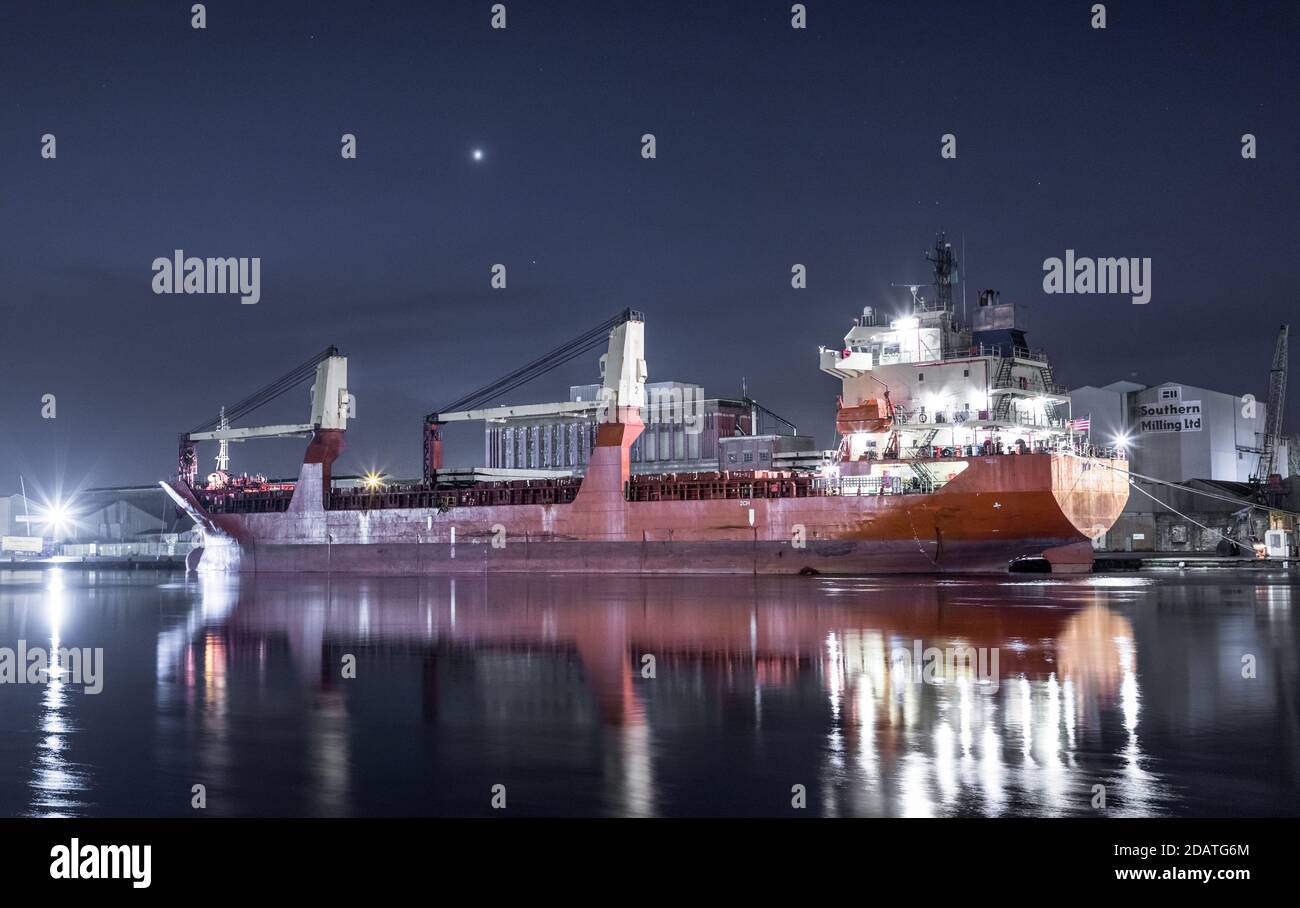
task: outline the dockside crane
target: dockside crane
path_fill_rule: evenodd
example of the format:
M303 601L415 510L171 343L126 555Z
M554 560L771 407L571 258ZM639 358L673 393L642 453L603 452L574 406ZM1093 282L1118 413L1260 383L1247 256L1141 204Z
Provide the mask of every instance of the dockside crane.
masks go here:
M616 407L642 407L645 403L644 384L647 374L644 352L644 313L627 309L521 367L427 415L424 420L423 458L425 483L433 483L442 465L442 429L447 423L551 415L572 415L606 411ZM509 406L485 407L489 402L603 345L607 345L607 352L601 356L602 390L597 400Z
M320 430L345 430L352 404L347 387L347 360L336 346L330 346L233 405L222 407L218 416L179 436L178 478L192 489L196 487L198 476L198 460L195 446L198 442L214 440L221 443L218 458L218 474L228 468L228 443L261 438L310 438ZM231 424L312 379L310 420L306 423L235 427Z
M1250 482L1255 486L1257 495L1262 502L1275 507L1282 494L1281 477L1278 471L1278 461L1282 445L1282 431L1286 398L1289 328L1286 323L1280 326L1271 368L1264 438L1257 468Z

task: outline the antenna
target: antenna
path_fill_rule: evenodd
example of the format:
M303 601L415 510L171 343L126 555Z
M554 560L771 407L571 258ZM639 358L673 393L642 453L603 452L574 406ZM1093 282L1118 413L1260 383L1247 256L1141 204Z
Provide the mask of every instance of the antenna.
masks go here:
M219 449L216 458L216 469L220 472L228 472L229 466L229 440L223 437L219 442ZM229 428L229 422L226 416L224 404L220 409L218 429L225 430Z
M963 323L968 325L967 318L967 308L965 288L967 282L961 281L962 287L963 317ZM965 235L963 230L962 237L962 262L966 262L966 248Z
M890 286L895 287L904 287L910 290L912 296L913 310L924 309L924 298L917 295L918 291L922 284L913 283L891 282Z
M957 267L957 260L953 252L952 245L946 241L944 231L936 235L935 246L923 255L932 265L934 280L929 284L906 282L892 282L891 286L909 288L912 294L914 309L929 311L931 307L926 307L924 297L919 297L917 291L922 286L934 286L936 290L936 305L934 309L951 313L953 309L951 287L954 282L960 282ZM966 313L965 292L963 283L963 319Z
M956 259L953 253L951 244L945 241L945 232L940 232L936 237L934 248L925 253L925 258L932 263L938 307L942 310L952 312L951 284L958 279L956 268Z

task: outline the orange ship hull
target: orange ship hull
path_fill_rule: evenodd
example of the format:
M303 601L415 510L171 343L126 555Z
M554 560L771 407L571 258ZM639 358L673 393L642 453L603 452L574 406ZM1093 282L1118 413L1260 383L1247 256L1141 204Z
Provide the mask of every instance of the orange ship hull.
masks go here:
M671 573L924 573L1005 571L1012 560L1041 555L1055 571L1080 572L1092 569L1091 539L1112 526L1128 498L1127 462L1048 453L947 459L966 466L935 492L710 500L627 501L628 449L642 427L637 422L603 425L585 478L573 501L565 503L435 508L323 509L322 464L305 464L287 512L209 515L187 487L168 486L205 532L201 568L261 572L329 572L395 574L508 572Z

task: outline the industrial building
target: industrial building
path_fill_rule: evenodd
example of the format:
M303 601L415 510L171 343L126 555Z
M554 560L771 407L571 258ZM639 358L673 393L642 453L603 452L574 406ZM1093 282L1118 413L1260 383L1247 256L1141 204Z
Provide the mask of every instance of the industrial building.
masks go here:
M193 522L157 484L151 485L84 489L66 497L57 515L51 513L50 502L38 494L0 496L0 559L50 553L75 558L143 558L184 556L194 544ZM366 477L349 475L335 478L336 488L357 488L366 484Z
M1258 472L1268 430L1267 404L1251 395L1232 394L1171 381L1150 386L1123 380L1100 387L1085 386L1069 392L1073 418L1089 420L1091 438L1098 444L1123 444L1134 474L1188 486L1201 494L1148 483L1135 483L1125 509L1113 528L1094 543L1100 549L1115 551L1203 552L1221 550L1224 534L1238 540L1263 539L1269 521L1266 512L1247 510L1240 502L1250 500L1255 492L1249 482ZM1284 438L1275 460L1275 471L1284 479L1284 489L1290 491L1290 445Z
M1134 472L1171 481L1202 479L1248 482L1255 473L1263 447L1267 424L1267 404L1246 395L1235 395L1170 381L1152 387L1122 380L1100 388L1084 387L1070 392L1072 416L1090 419L1092 438L1105 445L1124 440ZM1286 450L1280 458L1285 476Z
M59 546L58 552L65 555L148 556L185 554L176 547L187 548L192 524L157 485L80 490L68 500L59 514L51 514L47 502L35 495L16 494L0 499L0 535L10 539L40 537Z

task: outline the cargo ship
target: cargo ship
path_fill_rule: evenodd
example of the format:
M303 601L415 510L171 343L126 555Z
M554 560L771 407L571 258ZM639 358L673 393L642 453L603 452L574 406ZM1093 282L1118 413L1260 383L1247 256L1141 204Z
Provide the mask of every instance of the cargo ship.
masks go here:
M628 451L646 426L645 316L631 309L424 419L424 477L418 481L346 487L332 480L331 467L342 451L352 400L347 390L347 359L332 347L181 438L178 475L162 485L194 521L201 541L190 557L190 567L203 571L399 574L510 572L796 574L1003 572L1018 566L1071 574L1092 570L1092 540L1111 527L1128 499L1127 463L1122 450L1093 445L1068 416L1068 399L1043 352L1027 347L1023 306L1001 303L995 290L981 292L969 328L956 314L952 298L955 257L941 236L927 256L935 272L931 299L913 284L907 312L886 318L866 307L839 345L817 350L819 369L840 381L837 416L838 448L813 464L769 469L633 475ZM441 432L450 422L498 420L542 413L580 414L597 424L583 475L527 475L443 469ZM601 345L599 394L593 400L519 406L482 406L551 368ZM285 436L310 438L297 481L278 483L228 473L227 445L233 441ZM313 379L309 423L236 429L230 424L280 393ZM218 469L199 482L196 444L219 442Z

